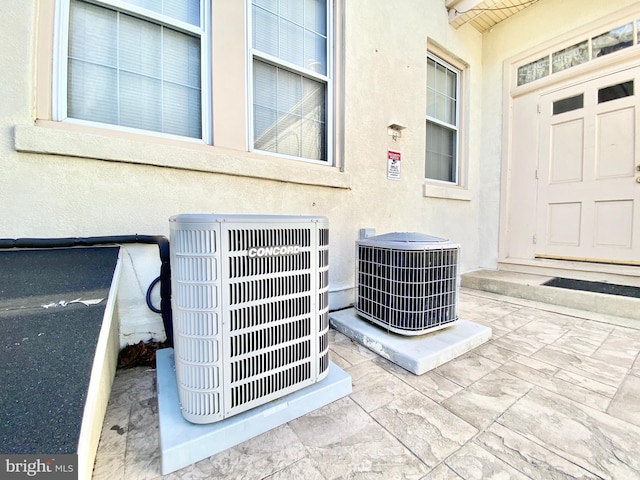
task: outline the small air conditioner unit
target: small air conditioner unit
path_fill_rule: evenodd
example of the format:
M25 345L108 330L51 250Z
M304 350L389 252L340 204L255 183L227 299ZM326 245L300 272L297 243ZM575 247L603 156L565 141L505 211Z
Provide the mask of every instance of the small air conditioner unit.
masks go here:
M319 381L327 376L329 364L328 347L328 220L324 217L182 214L170 218L170 238L176 379L183 416L190 422L199 424L216 422L276 399Z
M388 330L403 335L419 335L450 326L458 320L457 305L459 286L459 246L444 239L418 233L391 233L359 239L356 243L356 271L357 295L354 307L359 315Z

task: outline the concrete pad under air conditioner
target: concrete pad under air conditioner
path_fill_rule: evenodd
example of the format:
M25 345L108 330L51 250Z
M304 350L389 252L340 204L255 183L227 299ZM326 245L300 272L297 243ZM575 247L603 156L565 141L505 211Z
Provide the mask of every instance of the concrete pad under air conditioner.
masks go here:
M218 453L306 414L350 394L352 390L351 376L330 361L328 376L319 382L268 403L218 422L209 424L193 424L183 418L180 409L175 371L174 349L163 349L156 352L158 404L162 474L167 474Z
M452 326L419 336L404 336L388 332L381 327L374 325L357 315L356 310L352 308L340 311L331 312L329 317L331 326L340 332L376 353L417 375L425 373L473 349L489 340L492 334L491 328L465 320L459 320Z

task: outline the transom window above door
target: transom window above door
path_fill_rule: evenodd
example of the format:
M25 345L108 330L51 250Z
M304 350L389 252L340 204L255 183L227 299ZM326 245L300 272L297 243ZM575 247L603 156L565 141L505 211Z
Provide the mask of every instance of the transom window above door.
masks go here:
M637 46L640 42L640 18L633 21L629 20L605 31L600 30L586 38L548 53L543 56L518 67L517 72L517 86L522 86L565 70L600 58L631 47Z

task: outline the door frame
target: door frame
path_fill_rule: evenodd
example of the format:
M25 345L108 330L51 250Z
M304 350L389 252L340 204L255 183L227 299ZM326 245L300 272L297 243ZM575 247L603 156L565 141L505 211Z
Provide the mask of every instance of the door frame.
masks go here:
M538 95L538 137L535 146L538 152L536 199L535 258L582 261L597 263L631 265L640 265L639 239L640 235L640 223L637 210L640 188L636 183L636 165L640 165L635 140L638 136L640 105L638 86L640 86L640 61L636 61L594 76L589 76L579 79L566 86L558 86L548 91L540 91ZM596 168L598 164L599 120L603 115L630 110L633 112L633 166L622 176L597 177ZM548 129L554 125L567 127L582 124L580 147L580 171L570 172L579 177L565 182L546 183L551 160L550 153L543 150L552 146L552 134ZM633 243L628 246L629 250L610 244L596 242L598 235L606 230L597 229L596 214L598 206L607 201L618 201L635 199L633 217L628 225L631 230L625 233ZM547 200L554 200L558 206L572 199L572 205L579 205L580 215L578 219L576 244L561 242L553 245L548 237L549 211L544 211ZM595 94L602 88L619 83L625 80L633 80L635 88L633 95L619 98L611 102L599 102ZM550 110L555 101L571 96L575 93L584 94L584 102L581 108L554 115Z
M501 160L498 266L502 268L530 271L530 267L547 270L559 267L593 272L618 273L640 277L640 268L633 266L577 261L536 258L534 241L535 228L530 227L532 210L537 203L535 181L537 162L537 153L519 151L514 141L514 125L521 121L518 109L528 103L535 109L539 95L546 94L623 69L625 65L638 65L639 44L521 86L517 86L517 73L518 67L543 56L547 52L552 52L577 39L601 32L608 26L640 14L640 8L635 6L612 15L517 55L505 61L503 69L503 86ZM531 115L531 120L526 127L531 135L538 136L537 125L537 115ZM519 206L514 198L518 196L523 188L532 200Z

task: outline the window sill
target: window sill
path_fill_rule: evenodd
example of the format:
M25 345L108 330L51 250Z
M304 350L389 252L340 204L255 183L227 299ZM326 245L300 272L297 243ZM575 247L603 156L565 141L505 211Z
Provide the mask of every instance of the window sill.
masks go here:
M266 158L260 155L212 146L201 143L184 142L162 138L147 137L142 135L115 134L97 129L79 128L73 125L48 121L39 121L37 125L16 125L14 132L15 149L22 152L56 155L147 165L263 179L282 182L346 189L351 189L351 176L336 168L277 158Z
M470 191L459 187L438 186L431 184L424 184L423 195L425 197L437 198L461 201L472 201L472 195Z

